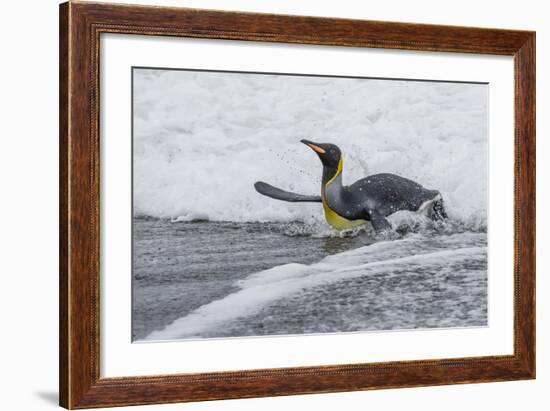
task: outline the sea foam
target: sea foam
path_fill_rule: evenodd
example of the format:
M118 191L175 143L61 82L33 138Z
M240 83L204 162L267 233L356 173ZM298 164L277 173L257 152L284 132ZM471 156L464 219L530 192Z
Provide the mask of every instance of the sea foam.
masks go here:
M252 188L255 181L262 180L281 188L305 194L320 194L321 163L315 154L299 142L301 138L338 144L344 153L344 183L349 184L370 174L385 172L395 173L414 180L428 188L441 190L450 218L483 225L486 220L487 175L487 85L250 74L136 69L134 77L134 214L187 221L198 220L227 221L300 221L317 224L323 221L322 206L314 203L286 203L261 196Z

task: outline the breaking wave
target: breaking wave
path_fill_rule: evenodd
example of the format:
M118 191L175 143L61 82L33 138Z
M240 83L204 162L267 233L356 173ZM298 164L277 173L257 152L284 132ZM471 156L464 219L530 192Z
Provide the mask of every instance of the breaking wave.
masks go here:
M272 200L255 193L253 182L262 180L287 190L308 194L318 193L320 189L321 165L315 155L298 141L303 138L338 144L344 153L344 183L349 184L369 174L390 172L415 180L428 188L441 190L450 219L478 228L486 225L487 169L487 89L485 85L291 76L194 72L139 69L134 74L134 214L183 221L205 220L245 222L249 221L304 222L312 225L323 224L322 207L318 204L305 203L295 204Z

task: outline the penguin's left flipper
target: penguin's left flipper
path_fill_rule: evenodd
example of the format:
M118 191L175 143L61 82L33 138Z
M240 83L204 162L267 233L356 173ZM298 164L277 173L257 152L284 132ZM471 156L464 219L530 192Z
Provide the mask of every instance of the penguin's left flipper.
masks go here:
M392 226L391 225L385 217L384 215L375 211L370 211L369 214L371 223L376 233L379 233L384 231L388 231L392 230Z
M291 202L322 202L321 196L309 195L305 195L289 192L275 187L271 185L264 182L256 182L254 186L257 192L268 197L284 201Z

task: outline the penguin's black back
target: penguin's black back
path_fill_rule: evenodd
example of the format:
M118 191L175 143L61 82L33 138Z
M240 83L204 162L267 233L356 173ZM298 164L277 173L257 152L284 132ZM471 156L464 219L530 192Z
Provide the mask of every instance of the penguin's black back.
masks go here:
M394 174L386 173L372 175L359 180L351 185L344 188L346 201L356 205L360 204L367 209L376 210L382 215L387 216L399 210L417 211L424 202L434 199L439 193L437 190L430 190L411 180Z

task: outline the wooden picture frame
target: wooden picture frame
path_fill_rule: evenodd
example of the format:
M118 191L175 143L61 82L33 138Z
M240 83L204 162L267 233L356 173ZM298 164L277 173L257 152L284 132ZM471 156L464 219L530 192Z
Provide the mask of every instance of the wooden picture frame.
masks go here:
M199 10L193 9L70 2L60 5L60 341L60 405L69 409L284 395L528 379L535 378L535 32L413 24ZM149 377L100 378L99 361L100 344L99 331L99 255L100 251L99 190L99 54L101 33L123 33L127 34L277 42L445 52L476 53L513 56L515 76L515 172L514 225L514 355L325 366L169 375Z

